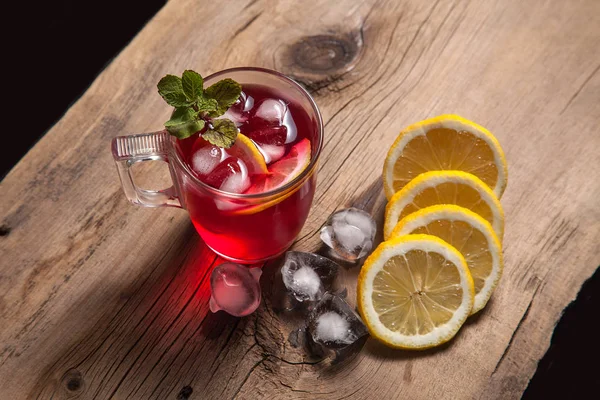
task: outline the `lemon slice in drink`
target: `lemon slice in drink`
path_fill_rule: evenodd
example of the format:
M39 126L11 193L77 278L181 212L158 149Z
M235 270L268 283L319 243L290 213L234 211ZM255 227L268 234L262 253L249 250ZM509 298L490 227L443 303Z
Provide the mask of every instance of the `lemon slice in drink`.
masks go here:
M482 217L491 224L498 238L502 240L504 228L504 214L501 204L490 188L474 175L460 171L431 171L421 174L412 180L391 198L386 208L384 228L384 237L388 239L398 221L410 214L428 206L443 204L454 204L469 209Z
M243 160L247 166L249 174L266 174L269 172L263 156L254 142L246 136L240 133L239 132L233 146L226 150L230 155Z
M303 139L292 147L288 153L283 158L269 166L266 174L258 179L246 193L262 193L270 191L286 184L295 178L309 165L311 156L310 141L307 139Z
M390 347L409 349L425 349L439 345L449 340L456 334L470 313L473 303L474 289L472 280L464 259L460 253L450 245L438 238L430 235L406 235L381 243L377 248L365 261L358 278L357 297L358 309L371 335Z
M501 246L490 224L480 216L469 210L455 205L437 205L422 209L405 217L397 224L392 233L392 237L410 234L428 234L436 236L447 242L455 248L463 255L473 279L475 290L475 297L472 314L482 309L488 301L501 276L503 268L503 260Z
M456 115L443 115L438 117L422 121L406 128L399 135L389 151L384 164L383 175L384 189L388 199L421 173L437 170L458 170L471 173L480 179L491 188L498 198L501 197L507 182L507 170L506 161L501 146L493 135L483 127Z
M310 164L311 156L311 141L305 138L294 145L284 157L268 167L268 172L257 177L251 187L244 194L252 194L265 193L283 186L290 182L300 175ZM260 204L236 210L235 213L240 215L251 214L261 211L278 203L295 193L295 190L291 190L286 193Z

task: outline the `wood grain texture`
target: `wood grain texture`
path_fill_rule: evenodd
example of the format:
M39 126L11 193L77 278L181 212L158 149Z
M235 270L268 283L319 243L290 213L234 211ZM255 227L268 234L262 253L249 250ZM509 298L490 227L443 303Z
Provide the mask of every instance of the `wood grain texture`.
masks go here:
M0 399L105 399L408 398L412 399L519 398L549 344L552 330L562 311L600 262L600 134L600 2L592 0L562 1L359 0L317 1L211 1L171 0L102 73L87 91L0 184ZM326 136L314 206L294 248L312 251L319 248L318 230L332 210L349 205L363 207L381 220L384 202L379 175L386 150L404 125L443 113L458 113L491 129L503 145L509 164L509 183L502 201L506 212L505 273L487 309L468 321L453 342L432 352L392 351L369 339L340 355L309 355L294 346L292 321L272 310L276 261L264 266L263 302L257 313L241 319L207 311L209 267L220 262L200 241L184 211L173 209L143 209L129 205L121 191L108 146L115 135L156 130L169 115L154 86L161 76L193 68L206 74L228 67L250 65L277 69L301 81L314 95L326 121ZM348 299L355 300L352 284Z

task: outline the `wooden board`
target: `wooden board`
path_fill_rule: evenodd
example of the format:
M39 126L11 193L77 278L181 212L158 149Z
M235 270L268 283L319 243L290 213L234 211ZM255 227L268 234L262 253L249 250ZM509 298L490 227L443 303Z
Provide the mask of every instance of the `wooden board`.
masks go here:
M600 2L593 0L405 1L211 1L171 0L0 184L0 399L105 399L408 398L412 399L519 398L549 344L552 330L562 311L600 262L600 133ZM318 229L332 210L350 205L362 206L381 220L383 200L379 175L386 150L400 129L407 124L442 113L458 113L491 129L503 145L509 164L509 184L502 201L506 211L505 274L486 311L471 319L450 344L437 350L417 353L393 351L369 339L342 356L310 357L291 343L289 321L272 310L272 281L277 262L267 264L262 282L265 300L256 314L240 319L207 311L209 267L220 262L200 241L184 211L173 209L141 209L125 202L109 150L110 141L115 135L156 130L170 113L154 90L159 77L192 68L205 74L229 67L250 65L278 69L305 84L316 98L326 120L326 138L314 207L294 248L312 251L319 247ZM353 302L355 293L351 284L349 298Z

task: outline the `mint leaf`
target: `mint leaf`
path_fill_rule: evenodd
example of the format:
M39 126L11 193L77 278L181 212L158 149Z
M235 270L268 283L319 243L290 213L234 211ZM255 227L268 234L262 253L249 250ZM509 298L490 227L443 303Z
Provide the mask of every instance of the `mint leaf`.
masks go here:
M182 75L182 89L185 95L189 101L194 102L202 95L203 91L203 79L201 75L194 71L190 70L185 70Z
M169 121L165 122L165 126L173 126L196 119L197 114L192 108L186 107L182 107L180 108L176 108L173 112Z
M212 144L224 148L230 148L234 143L238 133L238 129L232 120L224 118L211 121L212 128L210 128L201 136L206 140Z
M216 117L225 113L229 107L235 103L240 96L242 89L241 85L232 79L227 78L212 85L205 90L205 96L214 99L218 102L218 106L217 110L209 114L212 117Z
M179 139L184 139L189 137L193 135L204 128L205 124L205 120L195 120L195 119L180 124L167 126L165 123L165 126L168 132Z
M217 111L218 105L218 104L216 100L211 98L201 97L197 99L196 105L198 109L199 112L208 112L208 113Z
M183 90L182 79L176 76L172 75L167 75L161 79L157 85L159 93L168 104L174 107L181 107L188 106L192 103L188 101Z
M177 108L173 113L170 120L164 124L168 132L180 139L186 138L203 129L206 121L197 119L197 113L191 108L183 107L181 108Z

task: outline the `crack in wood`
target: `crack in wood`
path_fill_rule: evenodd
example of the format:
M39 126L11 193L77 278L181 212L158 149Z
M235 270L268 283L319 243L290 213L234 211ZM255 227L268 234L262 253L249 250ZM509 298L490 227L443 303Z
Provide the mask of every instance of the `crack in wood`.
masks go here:
M437 6L440 0L436 0L427 16L419 25L409 44L406 49L403 53L401 58L398 64L392 73L393 76L399 69L402 66L407 55L413 46L422 29L426 25ZM425 50L424 47L419 56L409 71L404 77L400 83L394 89L402 85L406 79L407 76L409 76L413 69L420 59L421 56Z
M280 379L279 382L282 386L289 388L292 392L297 392L304 393L317 394L312 392L300 389L296 389L290 385L289 385L285 383Z
M249 8L258 2L258 0L252 0L241 10L243 11Z
M228 345L230 340L233 335L237 330L237 328L241 319L238 319L235 324L233 328L227 338L224 344L221 348L213 361L210 366L209 369L214 369L212 368L216 365L215 364L219 359L224 349L227 348L227 351L223 357L224 358L226 357L229 351L229 349ZM213 371L208 381L211 381L215 375L219 368L218 365ZM252 348L254 345L250 347Z
M528 316L533 302L537 294L541 284L541 281L534 291L532 296L529 302L523 315L519 321L510 338L508 343L490 375L490 377L494 375L497 371L499 367L507 355L513 343L515 337Z
M326 88L328 90L335 93L339 92L342 90L334 88L334 84L343 81L344 76L348 73L346 72L339 75L335 75L316 81L312 81L305 78L300 77L296 76L292 76L294 80L300 83L311 95L316 96L321 90Z
M179 359L180 354L182 353L185 348L186 350L190 339L196 336L198 332L203 326L203 324L209 314L207 312L194 331L186 340L181 347L178 353L172 359L170 363L164 368L165 372L153 389L149 397L150 398L161 388L162 384L169 374L171 367L175 361ZM188 355L185 360L181 363L180 371L187 362L192 353L188 351ZM201 349L205 346L203 342Z
M185 331L188 326L193 320L189 319L184 326L177 335L171 342L154 363L146 375L134 389L125 399L129 399L131 395L135 395L138 391L143 385L153 372L158 366L163 359L163 358L177 341ZM151 353L147 352L144 358L141 362L142 363L149 357ZM177 320L176 318L165 332L165 334L169 331L171 327Z
M263 12L262 11L260 12L251 18L241 27L237 30L236 30L231 39L232 40L234 39L240 34L244 31L255 21L261 16Z
M273 354L273 352L261 343L261 339L259 339L260 323L260 317L256 316L254 319L254 329L251 335L246 336L252 336L254 340L254 344L248 349L242 359L245 358L246 354L256 347L260 348L261 359L253 365L236 391L233 397L234 399L242 389L251 374L258 366L262 364L265 370L273 372L273 368L264 363L270 359L274 359L292 366L315 365L320 363L325 359L321 359L317 361L289 361L277 355ZM278 324L273 323L275 316L269 311L266 312L271 316L271 320L269 324L270 328L264 328L269 332L273 332L274 329L279 335L283 337L283 335ZM224 386L227 388L232 377L230 376L228 383Z
M600 64L599 64L590 75L586 78L582 84L575 92L571 97L562 110L559 115L562 115L580 93L587 84L592 78L600 69Z
M360 391L361 387L359 387L351 393L342 397L339 398L339 400L348 399L346 398L351 398L357 393ZM327 394L329 394L328 392Z
M246 382L257 367L263 363L267 357L263 357L263 358L255 363L250 369L247 373L245 377L239 387L233 395L232 398L235 399L241 390L244 386Z

